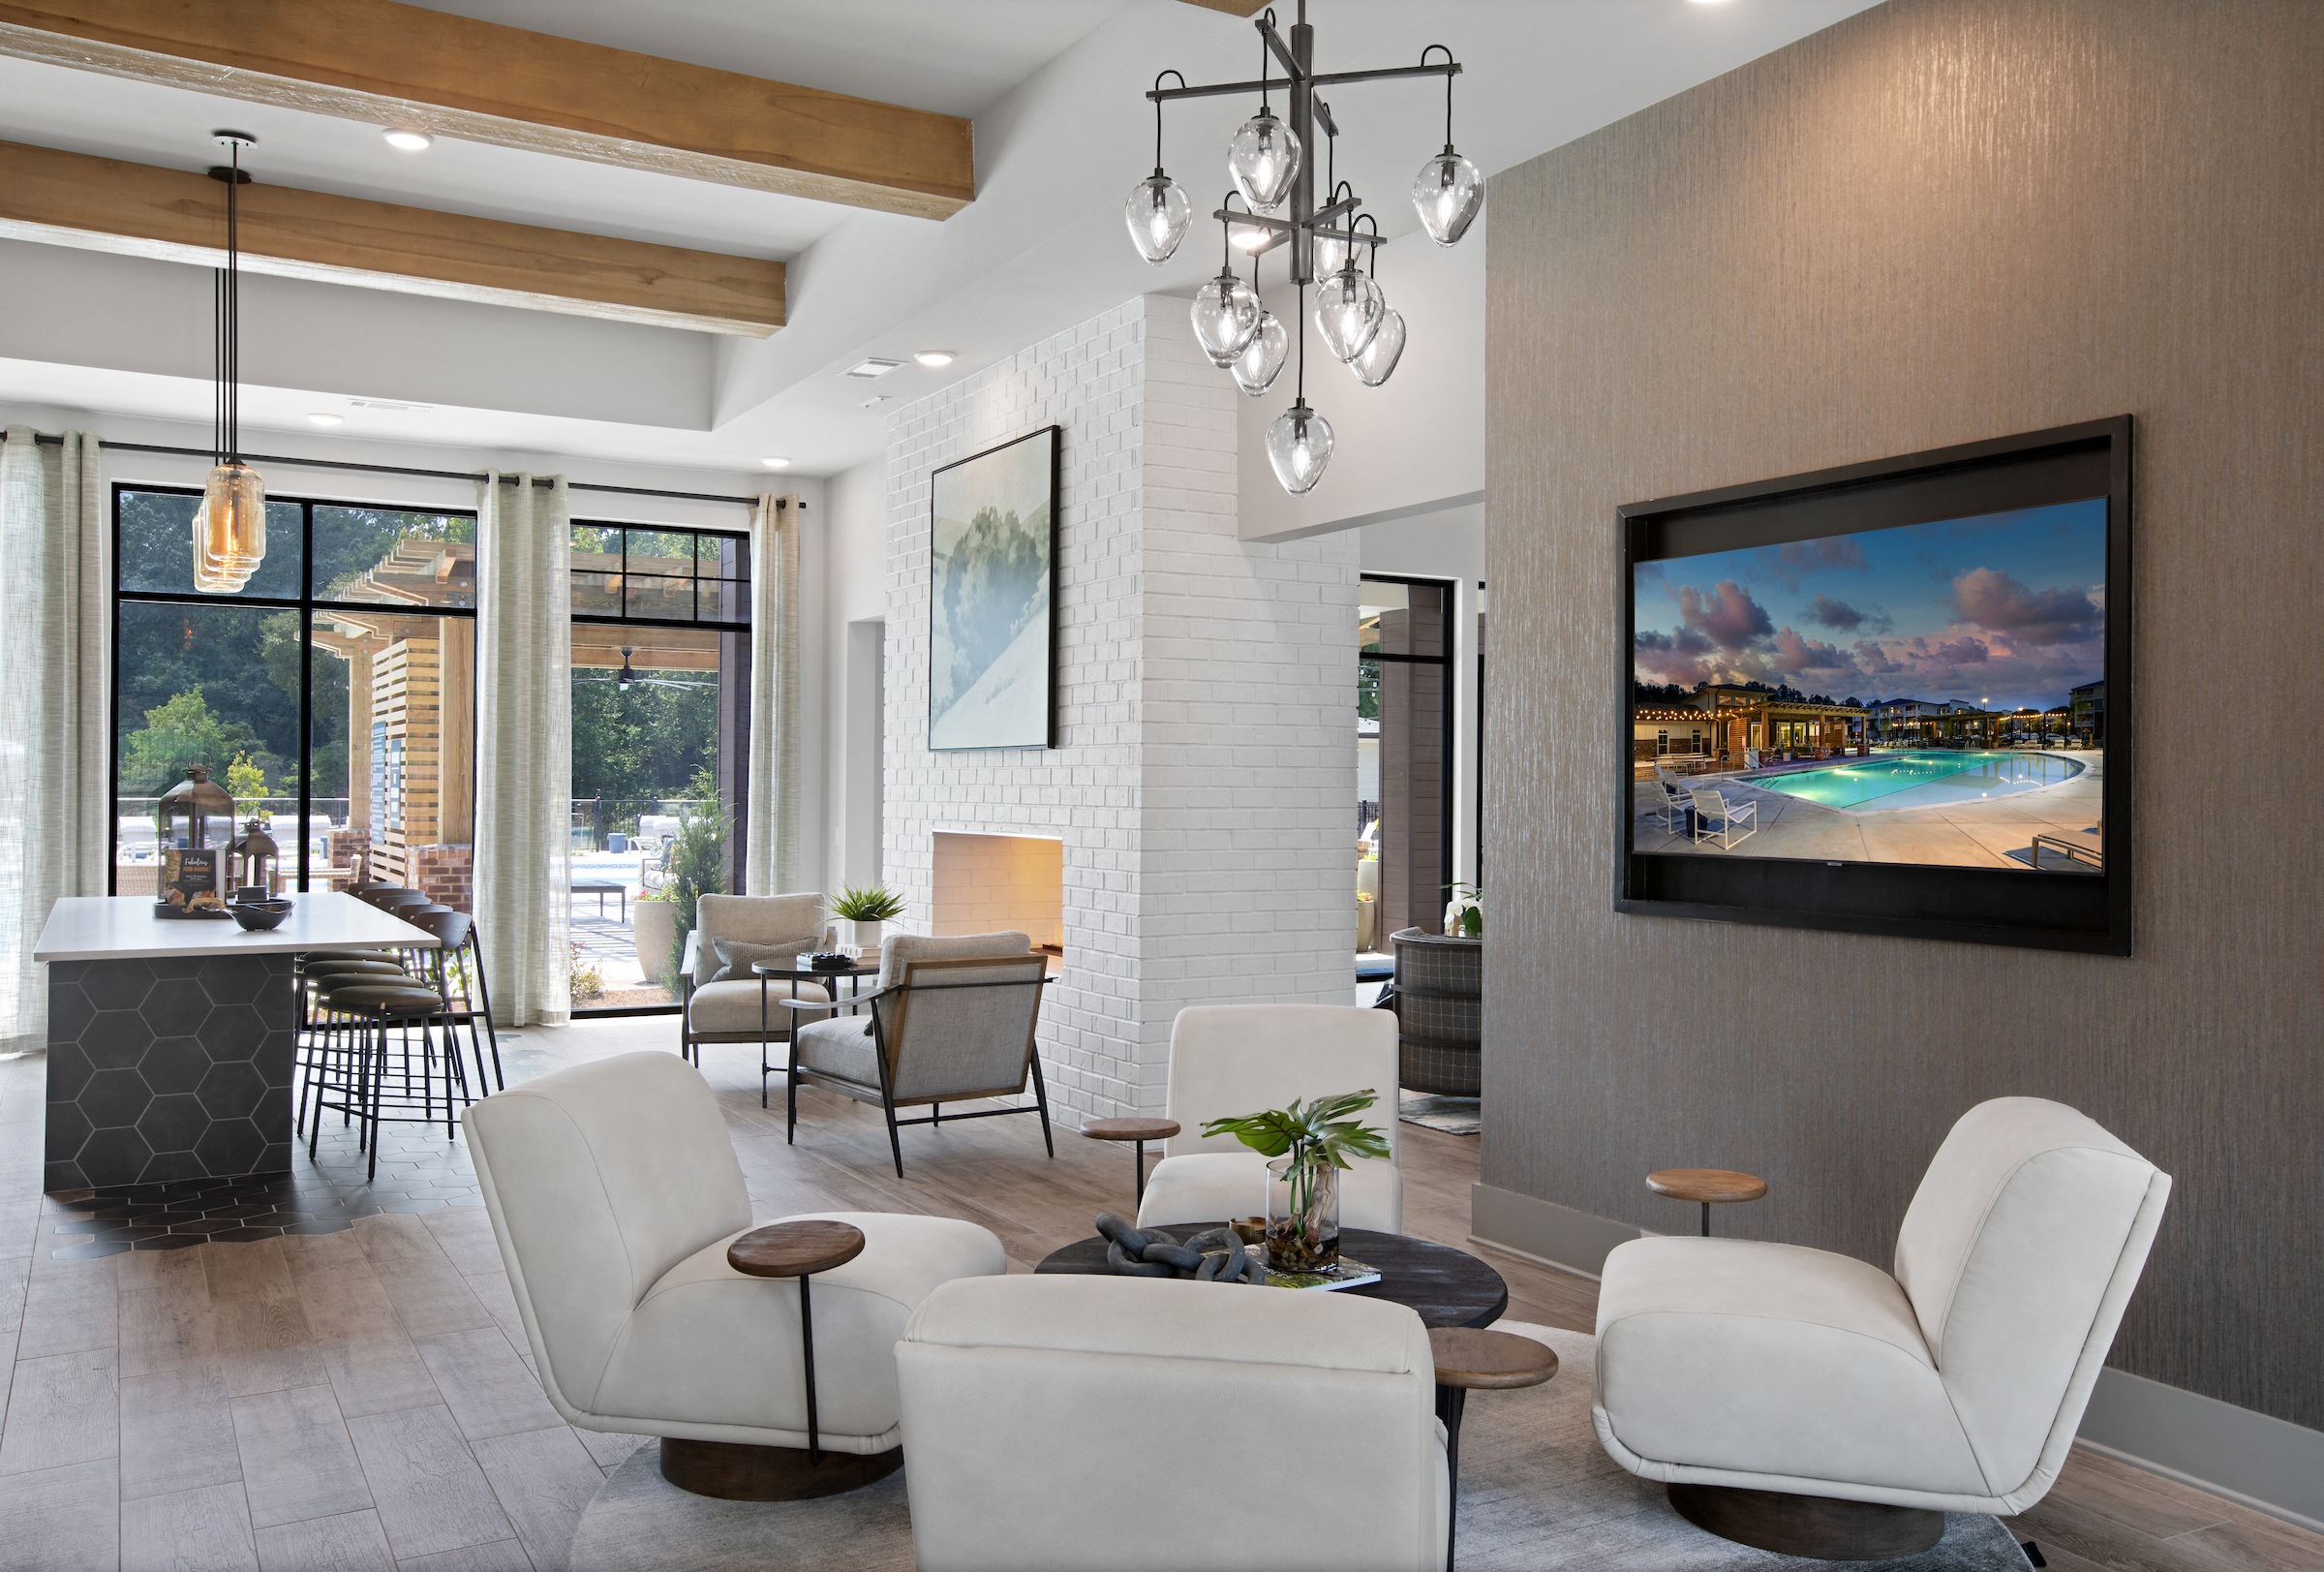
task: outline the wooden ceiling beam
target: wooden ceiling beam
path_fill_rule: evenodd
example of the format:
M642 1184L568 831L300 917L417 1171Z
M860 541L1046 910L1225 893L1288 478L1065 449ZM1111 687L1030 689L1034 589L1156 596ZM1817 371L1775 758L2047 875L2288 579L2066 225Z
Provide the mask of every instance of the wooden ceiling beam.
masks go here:
M971 125L963 119L678 62L382 0L0 0L0 53L333 116L913 216L944 219L975 197Z
M766 337L784 324L783 263L496 221L254 182L241 187L240 222L243 267L258 272L739 336ZM215 266L223 263L226 184L205 174L0 141L0 236Z
M1258 15L1273 0L1184 0L1188 4L1237 16L1249 17Z

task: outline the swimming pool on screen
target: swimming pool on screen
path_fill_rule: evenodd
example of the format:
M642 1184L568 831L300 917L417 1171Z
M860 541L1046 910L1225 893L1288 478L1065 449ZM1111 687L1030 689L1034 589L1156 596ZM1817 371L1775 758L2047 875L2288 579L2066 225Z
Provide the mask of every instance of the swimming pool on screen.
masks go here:
M2016 794L2070 780L2084 771L2084 763L2051 755L2011 752L1924 750L1864 757L1830 766L1746 779L1755 786L1829 807L1880 812L1961 804Z

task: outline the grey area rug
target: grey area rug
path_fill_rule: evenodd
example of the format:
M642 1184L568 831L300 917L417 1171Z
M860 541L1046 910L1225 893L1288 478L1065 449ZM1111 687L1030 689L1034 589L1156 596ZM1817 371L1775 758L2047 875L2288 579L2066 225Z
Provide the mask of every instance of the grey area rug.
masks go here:
M1779 1556L1728 1543L1693 1527L1669 1507L1661 1489L1622 1472L1601 1450L1589 1419L1594 1339L1582 1334L1505 1321L1500 1327L1548 1342L1560 1355L1561 1373L1543 1388L1471 1394L1462 1430L1457 1567L1466 1572L1757 1572L1838 1565ZM585 1512L570 1549L570 1572L657 1572L660 1569L821 1568L848 1572L910 1572L914 1565L903 1470L859 1493L804 1503L735 1503L691 1496L660 1479L657 1448L649 1443L614 1473ZM2030 1563L2004 1526L1994 1518L1953 1515L1941 1544L1916 1557L1845 1564L1872 1572L2029 1572ZM1281 1569L1309 1564L1272 1549L1252 1557L1251 1565ZM1341 1572L1361 1572L1343 1545L1315 1564ZM1093 1571L1109 1564L1105 1546L1092 1545L1087 1561Z
M1481 1102L1479 1098L1406 1093L1400 1095L1399 1117L1402 1122L1454 1134L1475 1135L1481 1131Z

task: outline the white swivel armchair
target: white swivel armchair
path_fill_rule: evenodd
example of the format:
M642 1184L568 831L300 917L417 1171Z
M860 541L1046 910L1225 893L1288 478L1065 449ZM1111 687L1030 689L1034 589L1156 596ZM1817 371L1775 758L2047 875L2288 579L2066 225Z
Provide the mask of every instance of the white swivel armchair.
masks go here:
M689 1491L749 1498L785 1498L864 1484L901 1463L900 1406L893 1350L910 1313L932 1289L952 1279L1003 1273L1004 1250L990 1230L956 1218L865 1213L808 1214L851 1222L868 1242L856 1258L812 1279L812 1317L821 1466L810 1463L798 1292L793 1280L745 1276L726 1264L728 1245L753 1226L749 1199L716 1099L695 1068L663 1053L633 1053L544 1075L471 1105L462 1115L474 1162L546 1397L564 1419L581 1429L663 1437L662 1473Z
M1180 1125L1147 1185L1137 1220L1146 1227L1209 1221L1266 1213L1267 1159L1231 1136L1202 1137L1204 1123L1368 1088L1379 1092L1379 1099L1361 1118L1385 1132L1392 1156L1388 1160L1358 1158L1340 1177L1342 1224L1392 1234L1401 1231L1397 1020L1391 1011L1316 1004L1248 1004L1188 1007L1173 1023L1166 1116Z
M2161 1218L2171 1180L2083 1114L2045 1099L1990 1100L1967 1112L1940 1147L1909 1209L1897 1241L1894 1277L1853 1257L1779 1244L1685 1237L1648 1238L1621 1245L1606 1257L1600 1297L1594 1424L1606 1453L1635 1475L1667 1484L1674 1507L1702 1526L1761 1548L1805 1555L1904 1555L1936 1541L1945 1512L2020 1514L2055 1483Z
M1127 1278L1024 1275L944 1284L919 1307L895 1352L912 1458L905 1479L920 1572L1186 1572L1261 1566L1436 1570L1445 1564L1449 1481L1442 1435L1434 1416L1434 1367L1426 1329L1409 1307L1351 1296Z

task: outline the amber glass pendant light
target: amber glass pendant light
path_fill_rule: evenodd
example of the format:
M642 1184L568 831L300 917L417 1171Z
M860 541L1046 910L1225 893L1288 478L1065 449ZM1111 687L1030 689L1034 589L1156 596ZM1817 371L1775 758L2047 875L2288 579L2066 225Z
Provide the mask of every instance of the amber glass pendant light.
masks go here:
M215 273L214 299L215 343L214 464L193 521L194 588L209 595L239 593L262 562L265 551L265 491L261 476L242 459L239 445L238 189L250 179L239 168L240 149L256 143L247 133L222 131L214 134L217 141L229 149L230 165L209 171L227 184L226 266Z

